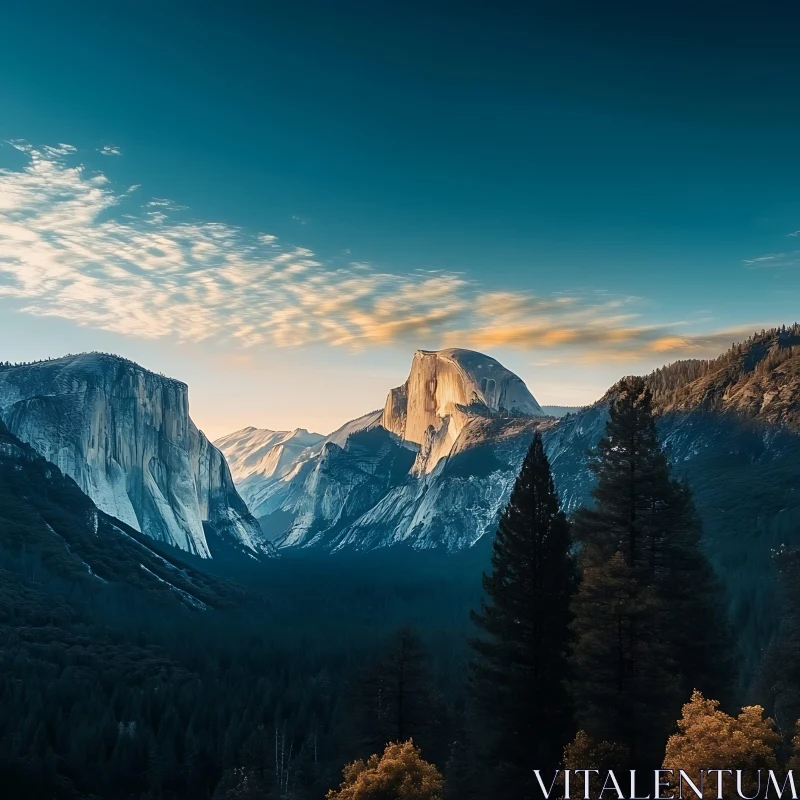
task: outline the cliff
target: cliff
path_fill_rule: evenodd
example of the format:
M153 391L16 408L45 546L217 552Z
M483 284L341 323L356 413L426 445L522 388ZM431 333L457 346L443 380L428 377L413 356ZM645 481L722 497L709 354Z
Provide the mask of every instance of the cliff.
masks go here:
M26 365L0 367L0 416L12 432L71 477L101 510L144 534L205 558L211 555L205 525L226 540L258 553L272 550L235 488L224 458L189 418L188 388L183 383L151 372L126 359L100 354L85 354Z
M413 359L409 376L405 384L390 391L385 405L380 424L406 441L421 445L420 455L413 470L419 474L432 470L441 459L450 453L463 429L474 417L541 417L545 414L522 380L494 359L478 352L456 348L438 351L417 351Z

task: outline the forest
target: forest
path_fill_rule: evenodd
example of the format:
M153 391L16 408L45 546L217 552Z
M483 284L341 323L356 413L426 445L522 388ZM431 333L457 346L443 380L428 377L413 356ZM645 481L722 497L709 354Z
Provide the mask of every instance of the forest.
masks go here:
M458 554L403 551L286 556L264 563L221 557L210 564L152 543L146 574L139 567L139 552L120 538L96 576L75 563L101 564L94 528L86 528L85 496L46 461L32 459L15 445L0 449L0 777L7 797L108 800L473 800L538 797L533 769L578 768L650 769L660 767L792 768L800 745L795 726L800 714L800 556L788 549L774 554L774 575L781 588L782 622L754 678L741 679L736 630L729 624L722 586L702 550L699 518L690 486L673 475L657 436L653 393L641 379L625 379L613 400L605 436L590 457L597 484L590 504L568 517L561 511L541 438L535 435L493 542ZM202 607L180 602L162 587L168 569L180 571L183 592L202 599Z

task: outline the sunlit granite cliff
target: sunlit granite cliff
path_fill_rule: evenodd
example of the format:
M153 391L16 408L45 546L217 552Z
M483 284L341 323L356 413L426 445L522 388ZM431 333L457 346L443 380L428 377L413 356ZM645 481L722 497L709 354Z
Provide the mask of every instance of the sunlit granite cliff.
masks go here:
M236 491L224 458L189 418L188 388L184 383L158 375L122 358L100 354L85 354L19 366L0 367L0 416L12 432L69 475L100 509L147 535L205 558L212 554L207 534L212 533L232 544L254 552L267 553L273 550Z

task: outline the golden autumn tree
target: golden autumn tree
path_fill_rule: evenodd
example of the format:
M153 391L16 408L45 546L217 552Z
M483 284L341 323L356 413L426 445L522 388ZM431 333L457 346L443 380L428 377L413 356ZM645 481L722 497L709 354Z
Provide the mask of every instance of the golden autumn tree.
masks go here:
M772 719L764 716L763 708L757 705L743 708L738 717L733 717L719 710L719 701L705 699L700 691L695 690L689 703L683 706L682 716L678 723L678 732L670 737L667 743L663 765L665 769L684 770L699 787L700 769L743 769L742 791L752 797L758 792L758 770L778 769L776 750L781 740ZM723 798L737 798L735 777L726 774L723 780ZM706 792L717 797L717 775L706 775Z
M443 793L443 777L436 767L422 759L420 749L414 745L413 740L402 743L389 743L381 756L374 754L366 761L355 761L345 767L343 773L344 779L340 787L327 793L327 800L441 800Z

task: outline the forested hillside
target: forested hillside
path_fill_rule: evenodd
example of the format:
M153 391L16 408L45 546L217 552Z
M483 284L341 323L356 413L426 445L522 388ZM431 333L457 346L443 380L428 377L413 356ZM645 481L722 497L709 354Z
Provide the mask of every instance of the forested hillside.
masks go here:
M735 412L747 417L800 429L800 324L762 331L743 342L735 344L723 355L711 360L683 360L658 369L646 378L652 391L656 408L662 412L698 409L721 412Z

